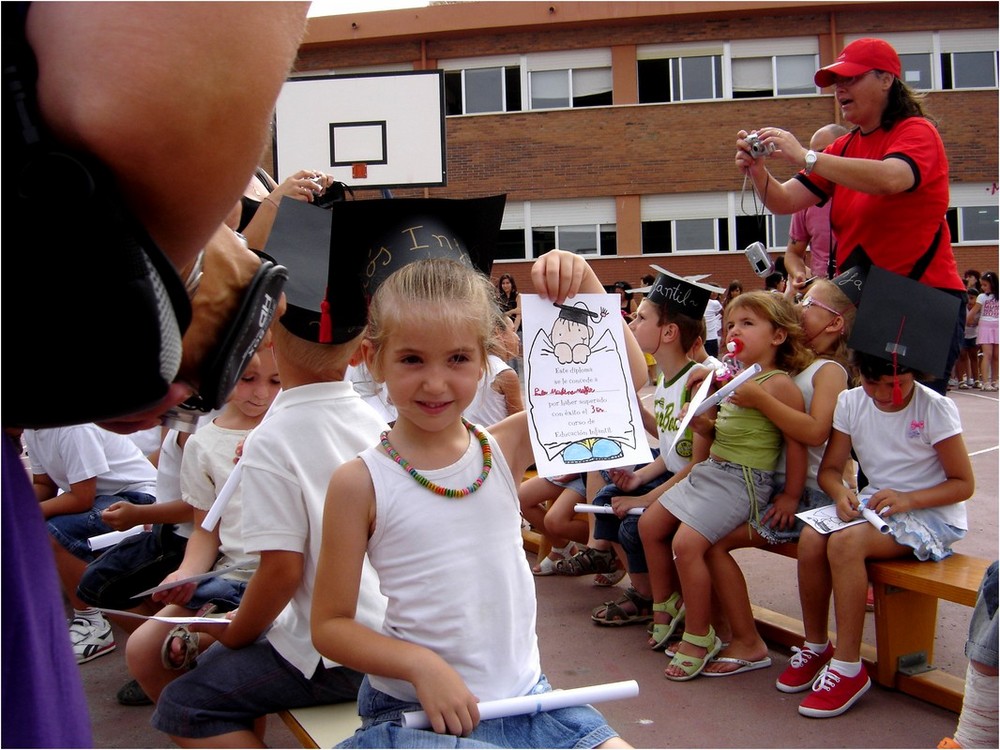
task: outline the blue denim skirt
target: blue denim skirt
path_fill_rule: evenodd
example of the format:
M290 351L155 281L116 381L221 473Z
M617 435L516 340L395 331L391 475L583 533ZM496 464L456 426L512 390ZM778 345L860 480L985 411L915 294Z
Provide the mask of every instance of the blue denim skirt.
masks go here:
M515 748L593 748L618 735L607 723L597 710L588 705L532 714L481 721L469 736L463 737L437 733L428 729L415 729L402 726L402 713L421 709L420 704L401 701L373 688L365 677L358 695L358 709L363 721L362 727L350 738L340 743L336 747L359 748L477 748L492 747ZM543 674L531 694L547 692L552 689Z

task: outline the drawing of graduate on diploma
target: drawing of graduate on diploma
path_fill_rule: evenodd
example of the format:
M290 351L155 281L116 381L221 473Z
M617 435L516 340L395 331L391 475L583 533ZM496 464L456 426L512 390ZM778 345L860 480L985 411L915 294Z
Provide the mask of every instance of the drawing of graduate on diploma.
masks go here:
M521 294L526 345L526 387L529 420L537 468L541 477L649 462L651 455L641 427L641 415L624 353L625 349L620 316L609 316L608 310L618 301L614 295L582 294L562 305L556 305L535 295Z

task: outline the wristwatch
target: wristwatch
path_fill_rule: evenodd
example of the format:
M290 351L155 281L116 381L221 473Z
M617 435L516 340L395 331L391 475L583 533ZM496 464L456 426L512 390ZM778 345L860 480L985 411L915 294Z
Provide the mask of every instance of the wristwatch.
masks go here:
M807 175L811 174L817 161L818 155L814 150L808 150L805 157L805 162L804 173Z

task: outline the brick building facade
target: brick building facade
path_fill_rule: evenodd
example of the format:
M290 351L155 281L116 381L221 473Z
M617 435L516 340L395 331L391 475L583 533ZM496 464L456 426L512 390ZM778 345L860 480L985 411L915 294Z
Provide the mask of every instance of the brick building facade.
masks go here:
M621 279L637 284L652 261L680 274L707 273L721 287L738 277L748 289L763 285L752 273L741 251L754 224L752 195L741 193L742 178L732 163L737 130L778 124L806 142L817 127L840 120L839 108L829 90L754 96L734 95L736 75L765 59L774 64L776 92L782 63L803 59L810 66L829 64L846 43L860 36L883 36L918 63L929 59L926 109L936 119L948 152L952 185L953 241L959 268L997 269L998 94L996 85L998 5L982 2L819 3L815 2L486 2L431 5L423 8L312 18L296 64L296 73L312 75L384 71L476 69L476 58L530 80L533 64L550 71L553 56L564 55L567 67L610 69L610 101L607 105L533 108L526 94L513 111L450 115L446 121L447 183L444 187L394 190L396 196L469 197L505 192L508 197L505 237L524 236L521 260L498 260L493 275L508 271L525 287L532 254L545 246L532 244L532 237L549 238L550 226L525 226L530 216L557 217L539 220L578 230L581 215L592 209L598 244L592 262L605 284ZM716 95L643 103L638 61L659 55L685 65L694 57L716 61ZM968 59L992 64L992 83L960 86L941 80ZM697 248L666 247L659 242L681 244L688 227L713 235L712 246ZM787 241L787 221L767 224L767 245L779 255ZM769 167L780 180L794 173L787 163L775 160ZM972 227L973 214L986 217L978 230Z

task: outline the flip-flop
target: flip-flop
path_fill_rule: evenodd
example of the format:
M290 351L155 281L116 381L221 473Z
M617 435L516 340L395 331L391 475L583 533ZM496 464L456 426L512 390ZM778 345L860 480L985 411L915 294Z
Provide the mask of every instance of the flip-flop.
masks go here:
M703 671L702 675L708 677L723 677L770 667L772 662L769 656L759 660L753 661L732 657L715 656L711 661L713 663L724 663L737 664L739 668L729 671L719 672Z

